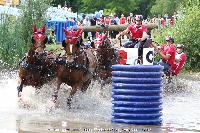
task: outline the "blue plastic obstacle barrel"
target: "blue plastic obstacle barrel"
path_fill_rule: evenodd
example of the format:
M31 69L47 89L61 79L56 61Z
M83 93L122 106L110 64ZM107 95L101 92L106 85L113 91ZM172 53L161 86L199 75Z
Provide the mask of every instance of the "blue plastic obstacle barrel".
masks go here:
M162 99L161 95L162 91L161 86L162 88L161 82L163 73L161 72L163 68L162 66L154 65L149 66L145 65L113 65L112 68L112 77L113 87L112 94L113 92L112 99L113 97L112 105L113 103L112 111L113 109L112 116L112 122L126 123L135 124L150 124L148 125L161 124L162 122L162 118L161 120L162 112L161 114L162 109L161 104L162 106Z
M73 26L74 30L75 28L76 30L77 26L75 22L66 20L65 21L55 20L49 20L47 23L47 27L49 28L53 28L55 31L56 37L56 41L57 43L61 43L65 38L66 36L64 32L63 33L63 28L68 29L66 30L71 30Z

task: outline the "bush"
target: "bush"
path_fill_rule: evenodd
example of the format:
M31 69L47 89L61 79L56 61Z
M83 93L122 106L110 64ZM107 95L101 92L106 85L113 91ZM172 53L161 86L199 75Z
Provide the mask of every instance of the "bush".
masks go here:
M22 15L19 17L17 17L9 15L2 15L4 16L3 20L0 24L0 63L1 61L0 67L9 68L16 68L18 65L18 63L30 47L31 45L32 28L34 23L35 24L41 27L45 22L45 17L44 15L49 3L50 3L50 0L29 0L27 4L26 5L22 5L19 7L22 11Z

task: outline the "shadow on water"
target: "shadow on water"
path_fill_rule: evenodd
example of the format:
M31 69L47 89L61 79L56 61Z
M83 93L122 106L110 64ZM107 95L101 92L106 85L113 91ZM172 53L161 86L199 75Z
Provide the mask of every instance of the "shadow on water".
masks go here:
M72 109L68 110L66 106L67 97L70 87L63 85L61 87L61 91L59 91L58 108L51 111L48 110L48 103L51 98L52 93L55 86L53 82L45 86L41 89L39 94L36 95L34 87L25 87L23 91L23 107L18 106L17 99L17 92L16 88L17 84L16 79L16 72L1 72L0 75L0 133L43 133L74 132L72 133L81 132L117 132L147 132L156 133L187 132L200 132L200 117L199 119L200 112L198 111L200 107L200 102L199 104L200 96L199 92L200 86L200 82L183 76L181 79L175 79L173 84L164 85L163 90L163 124L160 126L149 126L139 125L123 124L111 123L112 103L111 93L112 85L106 85L102 91L100 85L95 81L85 93L78 92L75 96L72 102Z

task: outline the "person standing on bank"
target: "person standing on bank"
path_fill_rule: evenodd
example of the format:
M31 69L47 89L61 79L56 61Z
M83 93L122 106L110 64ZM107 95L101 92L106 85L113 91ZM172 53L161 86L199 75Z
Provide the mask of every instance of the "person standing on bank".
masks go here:
M164 71L167 71L172 69L172 67L174 64L176 52L176 50L173 43L174 39L172 37L168 36L164 39L166 40L166 45L162 45L161 47L158 46L154 43L152 43L152 45L155 49L157 52L162 58L160 62L154 62L154 65L159 65L164 66Z
M179 74L183 67L186 62L187 57L185 53L183 52L184 46L183 44L177 44L176 48L178 49L176 51L175 62L172 68L172 70L173 74L177 76Z

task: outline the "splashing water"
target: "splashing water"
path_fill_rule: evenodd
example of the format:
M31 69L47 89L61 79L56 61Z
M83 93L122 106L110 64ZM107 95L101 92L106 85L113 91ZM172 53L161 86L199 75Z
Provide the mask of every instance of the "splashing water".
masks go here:
M48 110L48 103L53 93L53 88L56 88L55 82L45 85L40 90L39 94L35 94L35 88L28 86L23 88L23 107L19 106L17 100L17 72L0 72L0 132L13 131L19 130L26 131L34 131L39 132L48 131L56 129L67 128L80 130L93 129L92 132L96 129L118 129L119 133L123 128L139 130L149 129L153 132L176 132L183 131L196 132L200 131L200 114L199 110L200 106L199 99L200 101L200 83L199 79L194 80L186 76L181 77L181 79L175 79L172 84L165 84L163 88L164 89L163 94L163 126L140 126L124 124L119 124L111 123L112 103L111 93L112 85L107 85L101 90L101 86L97 82L93 82L85 93L77 92L72 101L72 108L70 111L66 105L67 97L69 94L70 87L63 84L59 92L59 97L57 103L58 107L50 112Z

